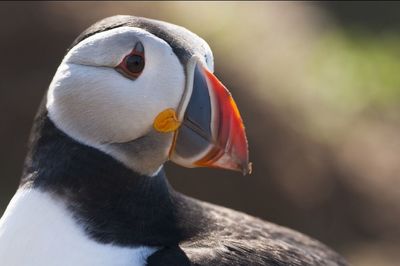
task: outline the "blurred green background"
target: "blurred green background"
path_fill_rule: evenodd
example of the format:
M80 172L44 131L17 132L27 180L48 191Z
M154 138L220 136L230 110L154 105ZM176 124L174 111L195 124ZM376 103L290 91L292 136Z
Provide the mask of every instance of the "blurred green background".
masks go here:
M117 14L130 14L164 20L184 26L207 40L214 52L217 75L233 93L246 124L255 173L245 177L233 172L205 169L183 169L168 163L167 170L171 182L176 189L192 196L239 210L300 231L324 242L343 254L353 265L400 265L400 73L400 4L377 2L360 3L320 2L57 2L19 3L1 2L0 7L0 170L0 214L4 210L17 187L33 117L52 77L67 48L78 34L94 22L104 17Z

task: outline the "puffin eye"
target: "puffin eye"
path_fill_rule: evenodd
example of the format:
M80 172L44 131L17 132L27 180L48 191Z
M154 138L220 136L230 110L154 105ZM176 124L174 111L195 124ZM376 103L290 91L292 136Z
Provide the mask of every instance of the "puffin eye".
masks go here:
M127 69L130 73L134 73L134 74L142 72L142 71L144 67L144 60L143 56L135 54L132 54L125 58L125 65Z
M120 64L116 67L116 70L128 78L132 79L136 79L141 74L143 70L145 65L144 50L142 43L138 42L135 46L131 53L124 57L124 58Z

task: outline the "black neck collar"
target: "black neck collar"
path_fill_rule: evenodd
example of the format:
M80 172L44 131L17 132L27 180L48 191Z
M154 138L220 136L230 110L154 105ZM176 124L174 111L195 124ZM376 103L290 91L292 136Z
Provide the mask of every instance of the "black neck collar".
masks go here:
M42 104L41 110L35 119L33 130L30 141L30 151L26 160L21 186L29 185L62 199L79 223L83 226L90 237L99 242L116 244L126 246L146 245L161 246L173 245L184 239L190 238L200 229L201 219L200 209L192 210L191 201L173 190L167 181L163 170L155 177L141 176L108 155L95 149L77 142L59 130L48 117ZM200 222L198 228L186 222L194 219Z

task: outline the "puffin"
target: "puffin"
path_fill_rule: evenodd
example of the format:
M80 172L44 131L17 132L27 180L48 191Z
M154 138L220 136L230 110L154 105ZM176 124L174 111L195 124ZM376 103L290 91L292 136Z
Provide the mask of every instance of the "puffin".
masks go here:
M188 197L174 190L167 180L163 167L164 163L171 161L183 167L206 167L228 169L247 174L251 172L245 128L237 106L230 93L214 74L213 54L208 44L202 38L183 27L161 21L136 16L118 15L100 20L81 33L68 49L51 82L34 119L20 185L0 221L0 264L6 266L167 266L290 265L347 265L346 260L327 246L301 233L233 210Z

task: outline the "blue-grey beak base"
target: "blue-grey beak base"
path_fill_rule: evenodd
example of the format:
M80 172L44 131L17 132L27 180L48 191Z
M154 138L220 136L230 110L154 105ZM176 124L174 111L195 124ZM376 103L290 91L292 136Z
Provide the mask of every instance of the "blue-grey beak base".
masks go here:
M187 159L196 157L200 154L205 153L210 147L210 145L213 141L211 126L212 112L212 108L209 89L207 82L198 63L196 64L193 71L193 88L191 96L184 115L181 127L177 133L174 154L179 157Z

